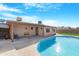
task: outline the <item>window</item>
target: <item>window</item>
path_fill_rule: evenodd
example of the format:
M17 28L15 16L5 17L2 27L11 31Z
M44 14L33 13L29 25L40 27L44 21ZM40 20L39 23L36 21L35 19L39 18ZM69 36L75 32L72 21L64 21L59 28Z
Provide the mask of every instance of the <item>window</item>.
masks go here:
M46 29L46 32L50 32L50 29Z
M31 30L33 30L33 27L31 27Z
M24 28L27 30L27 27Z
M55 32L55 29L52 28L52 31Z
M41 30L43 29L42 27Z

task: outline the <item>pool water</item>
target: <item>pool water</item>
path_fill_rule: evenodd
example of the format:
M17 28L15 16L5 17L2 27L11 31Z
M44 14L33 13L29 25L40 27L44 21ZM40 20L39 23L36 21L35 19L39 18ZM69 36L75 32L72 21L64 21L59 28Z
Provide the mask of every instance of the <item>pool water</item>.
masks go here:
M54 36L46 38L42 40L41 40L37 46L37 49L40 55L45 56L79 56L79 38L72 37L68 36Z

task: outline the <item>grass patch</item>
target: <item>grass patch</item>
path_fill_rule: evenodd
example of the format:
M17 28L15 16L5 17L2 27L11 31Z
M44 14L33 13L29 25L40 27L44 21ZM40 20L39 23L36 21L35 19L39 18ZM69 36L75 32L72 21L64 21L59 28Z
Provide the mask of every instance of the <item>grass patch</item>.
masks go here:
M64 33L60 33L58 34L68 35L75 36L79 36L79 34L75 34L69 33L62 32Z

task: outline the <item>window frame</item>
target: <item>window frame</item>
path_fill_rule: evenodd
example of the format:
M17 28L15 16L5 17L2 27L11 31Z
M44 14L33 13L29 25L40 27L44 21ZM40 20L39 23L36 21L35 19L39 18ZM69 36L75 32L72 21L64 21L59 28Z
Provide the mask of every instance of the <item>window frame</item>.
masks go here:
M46 28L46 33L49 33L50 32L50 28Z

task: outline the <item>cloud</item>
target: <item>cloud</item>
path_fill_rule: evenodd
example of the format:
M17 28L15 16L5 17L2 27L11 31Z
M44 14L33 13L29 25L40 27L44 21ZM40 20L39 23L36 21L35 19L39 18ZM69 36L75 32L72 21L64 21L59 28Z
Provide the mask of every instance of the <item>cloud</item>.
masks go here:
M1 15L8 18L16 18L17 16L18 15L14 15L10 13L5 13Z
M33 23L37 23L40 19L39 17L35 16L19 16L22 17L22 21L25 22Z
M2 14L3 18L10 20L10 19L15 20L16 20L16 17L22 17L22 21L25 22L33 23L37 23L40 19L39 17L35 16L29 16L23 15L25 16L20 16L9 13L4 13Z
M53 10L57 10L61 9L61 8L63 4L59 4L51 3L25 3L24 5L26 9L31 9L32 7L35 8L39 9L39 11L46 11Z
M51 19L49 19L41 21L43 22L43 24L51 26L59 26L60 22L59 24L59 21Z
M43 21L41 22L45 25L54 26L59 26L60 24L60 22L56 20L50 19L43 19L43 20L40 18L36 16L20 16L23 18L23 22L36 23L38 23L38 21Z
M43 20L39 17L35 16L27 16L23 15L25 16L19 16L20 17L22 17L22 21L24 22L33 23L38 23L38 21L42 21L43 24L45 25L54 26L58 26L60 24L59 21L51 19L43 19ZM6 13L2 14L2 15L7 18L4 18L9 20L11 19L14 20L12 19L16 20L16 16L17 18L18 16L19 15L15 15L10 13Z
M41 22L45 25L54 26L58 26L60 23L58 21L50 19L43 19L43 20L40 18L36 16L20 16L18 17L22 17L22 22L34 23L38 23L38 21L43 21ZM15 15L7 13L8 14L4 14L2 15L8 18L6 19L11 19L14 20L12 19L16 20L17 15Z
M45 25L54 26L59 26L60 24L60 22L56 20L50 19L43 19L43 20L40 18L36 16L21 16L23 20L21 21L25 22L34 23L38 23L38 21L43 21L41 22Z
M34 23L38 23L38 21L43 21L41 22L45 25L54 26L58 26L60 23L58 21L50 19L43 19L43 20L40 18L36 16L20 16L18 17L22 17L22 22ZM7 13L2 15L8 18L6 19L15 19L16 20L17 15L14 15L12 14Z
M26 3L23 5L27 8L25 9L29 9L30 6L30 8L33 7L40 8L44 8L44 4L36 3Z
M0 5L0 11L9 11L18 12L22 12L18 9L14 8L9 8L8 6L1 4Z

